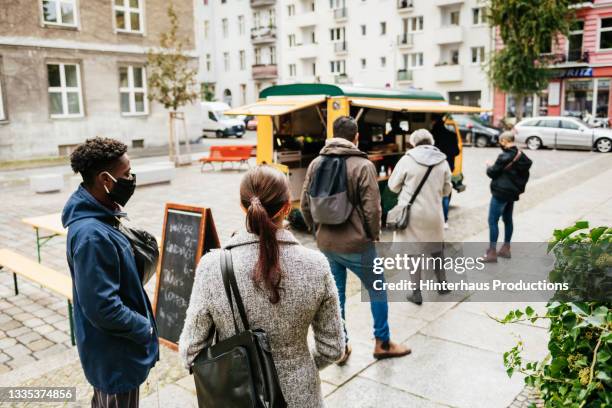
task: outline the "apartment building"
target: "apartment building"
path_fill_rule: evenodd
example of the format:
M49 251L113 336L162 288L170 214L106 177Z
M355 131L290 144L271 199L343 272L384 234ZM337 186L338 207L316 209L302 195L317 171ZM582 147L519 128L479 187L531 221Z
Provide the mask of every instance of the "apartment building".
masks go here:
M567 38L561 37L551 41L550 56L554 62L550 67L553 72L553 77L547 89L527 97L524 102L524 116L549 115L553 116L564 115L580 117L593 117L606 120L612 115L612 103L610 103L612 70L612 1L608 0L576 1L576 21ZM496 120L505 117L514 118L516 111L516 104L513 97L500 91L495 91L494 116ZM503 46L500 42L499 47Z
M261 89L275 83L316 82L352 84L371 87L418 88L440 91L453 103L491 107L493 93L482 66L492 48L491 30L486 23L483 2L478 0L226 0L207 0L200 8L200 29L197 36L207 35L208 42L201 42L200 58L209 69L202 73L203 80L214 84L216 99L230 100L235 104L253 101ZM244 48L247 69L240 70L238 52ZM240 15L250 37L238 37ZM223 21L227 21L227 31L223 30Z
M0 12L0 161L67 154L79 143L90 137L103 136L116 138L134 147L166 144L168 136L168 113L162 106L148 101L146 55L148 50L157 46L160 34L168 29L167 2L163 0L14 0L3 2ZM195 64L194 9L192 0L173 0L180 23L179 35L188 39L188 52L193 54ZM190 135L197 135L200 127L195 105L186 108Z

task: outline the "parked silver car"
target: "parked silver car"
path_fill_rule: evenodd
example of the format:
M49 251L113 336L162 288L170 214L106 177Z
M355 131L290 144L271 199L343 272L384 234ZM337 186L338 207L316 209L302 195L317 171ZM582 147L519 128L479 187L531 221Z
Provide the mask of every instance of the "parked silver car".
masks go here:
M595 128L591 127L581 120L576 118L568 117L545 116L541 117L525 118L514 126L516 142L526 144L529 149L535 150L543 147L560 148L595 149L600 152L605 153L612 151L612 129L600 128Z

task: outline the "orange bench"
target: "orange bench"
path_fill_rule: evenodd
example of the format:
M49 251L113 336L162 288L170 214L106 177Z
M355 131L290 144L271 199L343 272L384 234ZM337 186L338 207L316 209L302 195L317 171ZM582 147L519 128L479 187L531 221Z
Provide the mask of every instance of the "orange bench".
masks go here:
M209 156L201 158L200 161L202 163L201 170L202 172L205 165L210 164L214 168L213 162L220 162L222 167L224 162L238 162L240 165L245 164L249 165L248 161L251 156L254 146L248 145L229 145L227 146L211 146Z

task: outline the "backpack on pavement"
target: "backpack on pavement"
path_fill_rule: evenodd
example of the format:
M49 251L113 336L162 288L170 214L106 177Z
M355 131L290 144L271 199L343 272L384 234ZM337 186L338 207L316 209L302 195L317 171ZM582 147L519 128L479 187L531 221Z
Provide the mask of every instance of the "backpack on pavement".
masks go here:
M320 162L316 168L308 190L308 198L313 221L317 224L337 225L342 224L348 220L354 208L348 197L348 182L347 175L346 158L339 156L327 156L321 156Z

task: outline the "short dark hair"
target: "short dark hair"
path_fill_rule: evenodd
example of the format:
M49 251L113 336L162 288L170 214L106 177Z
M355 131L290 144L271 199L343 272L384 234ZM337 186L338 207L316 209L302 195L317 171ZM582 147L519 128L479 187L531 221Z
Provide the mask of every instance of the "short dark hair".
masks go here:
M127 146L123 143L114 139L108 138L96 137L87 140L76 148L70 156L71 167L74 172L81 174L85 185L89 186L93 185L94 178L101 172L111 170L114 166L116 161L127 152Z
M333 137L345 139L349 141L353 142L358 131L358 127L356 121L352 117L348 116L340 116L334 121L333 126Z

